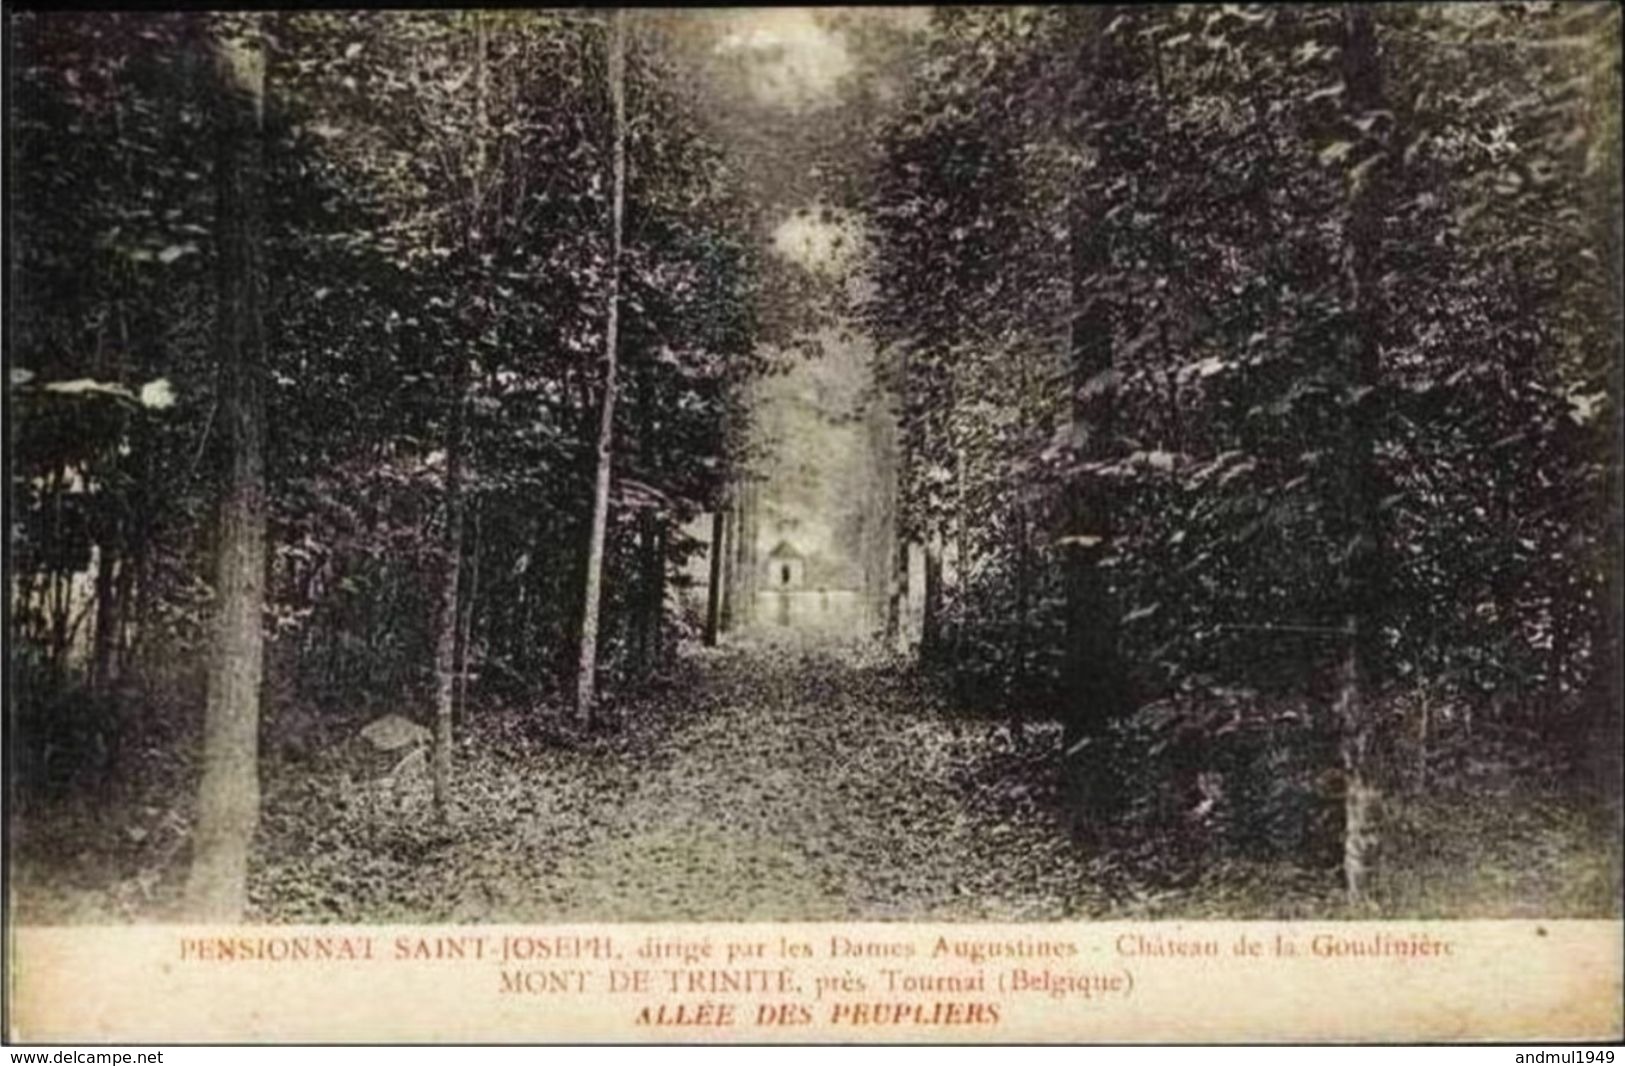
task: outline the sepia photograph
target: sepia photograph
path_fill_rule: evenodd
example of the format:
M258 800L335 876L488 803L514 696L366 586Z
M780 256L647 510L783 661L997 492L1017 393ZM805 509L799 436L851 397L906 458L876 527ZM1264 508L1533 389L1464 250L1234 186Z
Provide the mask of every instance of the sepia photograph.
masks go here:
M1169 1015L1195 973L1247 972L1185 1028L1136 1028L1131 1040L1621 1038L1622 876L1621 9L1608 2L548 9L5 10L7 594L5 733L7 1039L192 1040L1087 1041ZM1343 1016L1332 993L1298 1021L1232 1013L1254 979L1409 998L1435 972L1438 996L1384 1018ZM64 998L87 978L115 986L86 1014ZM1511 958L1544 977L1515 994L1500 986ZM400 991L392 1016L368 999L363 973ZM265 1004L308 1000L296 1023Z

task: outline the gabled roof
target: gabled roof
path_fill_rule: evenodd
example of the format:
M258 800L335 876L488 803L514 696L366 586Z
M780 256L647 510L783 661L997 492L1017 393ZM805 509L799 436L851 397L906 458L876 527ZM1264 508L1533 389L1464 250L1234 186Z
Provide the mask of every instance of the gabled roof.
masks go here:
M782 540L768 553L768 558L775 559L799 559L803 558L802 554L786 540Z

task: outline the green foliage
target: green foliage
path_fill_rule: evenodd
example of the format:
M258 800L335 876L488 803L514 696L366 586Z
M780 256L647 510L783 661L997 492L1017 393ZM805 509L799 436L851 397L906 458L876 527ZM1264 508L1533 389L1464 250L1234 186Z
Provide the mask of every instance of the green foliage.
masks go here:
M289 12L255 20L269 58L266 148L271 523L270 685L279 705L318 705L351 714L421 697L431 657L450 381L465 380L469 452L465 588L471 587L468 668L495 692L528 702L562 679L579 604L608 249L608 102L601 80L606 22L580 13ZM117 621L107 672L138 667L130 646L146 642L172 656L201 628L209 511L218 442L207 349L214 310L209 271L212 205L205 15L27 14L16 17L17 266L13 409L18 414L14 615L25 642L42 648L59 673L99 670L77 644L101 617ZM672 547L658 568L677 573L687 547L676 531L714 501L745 423L740 389L755 373L757 253L727 158L694 99L678 93L669 42L651 27L632 33L630 183L622 305L624 379L609 557L608 656L611 672L632 668L623 645L641 602L637 516L652 516ZM84 604L85 586L103 571L115 576L93 610ZM483 66L476 57L477 20L490 44Z
M1539 717L1554 734L1586 735L1588 715L1609 717L1595 687L1618 663L1606 626L1607 476L1617 296L1600 296L1614 248L1594 206L1604 178L1593 156L1618 139L1618 111L1598 96L1617 66L1618 15L1590 5L1381 8L1374 14L1387 109L1357 110L1342 57L1346 10L1322 7L1232 6L938 12L924 37L904 102L875 132L873 295L866 307L899 421L901 528L916 542L941 538L947 557L943 655L963 697L1078 717L1069 577L1081 565L1103 584L1137 707L1160 707L1197 687L1249 685L1261 709L1309 700L1303 742L1272 737L1245 756L1215 737L1209 698L1192 714L1204 767L1246 782L1271 774L1269 751L1291 750L1293 786L1308 789L1345 615L1357 597L1376 614L1380 693L1437 685L1446 703ZM1110 733L1114 764L1153 759L1122 781L1129 807L1171 780L1152 763L1159 742L1144 709ZM1372 445L1377 544L1348 524L1349 426L1364 426ZM1348 354L1364 313L1381 355L1375 386L1359 384ZM1077 529L1078 507L1105 501L1109 524ZM1087 345L1106 345L1109 370L1078 373Z
M609 717L655 693L697 725L647 720L603 737L566 736L545 711L573 676L591 501L611 247L606 20L586 11L289 11L268 14L16 12L11 23L10 625L24 799L84 798L116 774L126 817L101 827L88 807L63 824L118 876L117 910L144 913L187 841L175 783L192 772L224 429L217 414L214 36L256 36L268 55L264 153L269 546L267 847L255 892L264 916L534 917L625 874L647 892L616 895L617 917L656 897L673 914L719 859L755 865L722 917L875 913L1025 917L1158 909L1162 892L1192 890L1223 913L1259 913L1248 871L1324 865L1343 790L1332 698L1350 616L1369 622L1373 745L1417 844L1483 828L1438 807L1487 783L1563 771L1618 734L1619 12L1603 4L1376 7L1375 88L1349 58L1355 9L1318 5L940 9L922 30L831 12L861 64L898 63L784 119L751 95L751 71L701 67L713 39L663 14L631 17L620 365L601 645ZM817 510L875 591L896 565L892 531L943 561L926 662L956 705L1009 713L1010 732L959 730L892 660L852 670L776 648L774 690L808 697L758 714L752 663L711 663L707 693L661 655L699 626L665 594L702 546L682 530L763 469L792 485L763 508L774 521ZM462 566L458 665L470 829L462 839L353 801L324 755L370 716L428 705L443 576ZM685 853L673 836L712 816L704 769L764 800L754 828L790 818L833 853L775 857L715 833ZM841 227L851 278L770 253L787 204ZM476 874L505 841L604 845L573 871L485 870L522 896L496 900ZM1083 790L1112 818L1088 856L1064 846L1056 819ZM1515 824L1579 848L1592 832L1554 804ZM1617 866L1589 871L1565 911L1617 898ZM1396 883L1387 897L1420 913L1472 910ZM626 797L658 829L641 859L616 803ZM924 853L944 821L964 870ZM768 787L782 765L801 769L804 789ZM641 762L672 759L643 792ZM1319 903L1314 880L1280 890ZM538 801L536 774L564 782Z

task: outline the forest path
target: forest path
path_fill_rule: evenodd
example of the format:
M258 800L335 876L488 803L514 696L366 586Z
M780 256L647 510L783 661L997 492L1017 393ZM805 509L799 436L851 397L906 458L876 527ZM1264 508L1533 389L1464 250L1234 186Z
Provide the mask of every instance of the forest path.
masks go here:
M740 645L701 653L689 676L651 708L630 707L627 728L601 748L546 751L541 759L469 768L463 776L521 773L523 780L488 780L461 815L476 832L420 858L412 875L418 889L406 914L452 921L963 919L1042 919L1060 917L1080 905L1088 883L1050 803L1041 802L1030 782L1033 762L1044 760L1055 739L1041 730L1018 752L995 723L948 719L933 709L898 664L833 646L780 643Z
M1040 920L1113 911L1065 830L1056 793L1058 728L1034 725L1018 747L1000 722L951 716L903 661L869 645L803 636L688 650L652 688L611 713L611 726L583 736L546 709L473 707L459 729L450 824L434 819L424 774L398 789L356 785L337 742L318 757L266 759L263 815L250 872L248 921L398 923L683 920ZM185 876L185 819L160 801L176 787L148 776L143 792L111 804L73 804L35 826L18 861L20 913L29 922L153 921L176 918ZM90 839L95 845L67 852L50 844L57 839Z
M1290 864L1207 864L1203 880L1177 886L1148 880L1168 848L1153 836L1131 850L1106 846L1087 855L1069 842L1058 794L1058 729L1037 725L1019 747L998 722L952 716L904 664L859 645L749 643L689 653L649 691L620 709L619 724L583 737L544 709L473 707L460 732L450 825L435 821L421 776L403 796L359 790L333 758L267 759L264 813L250 878L250 921L398 923L684 920L1044 920L1065 917L1281 917L1337 914L1335 876ZM1394 912L1436 916L1592 916L1618 912L1617 832L1555 795L1508 787L1496 793L1493 776L1464 782L1448 818L1435 813L1409 844L1414 871L1394 883ZM34 815L28 833L13 835L19 921L65 923L175 919L185 872L185 819L163 798L177 794L175 779L148 775L137 782L148 789Z

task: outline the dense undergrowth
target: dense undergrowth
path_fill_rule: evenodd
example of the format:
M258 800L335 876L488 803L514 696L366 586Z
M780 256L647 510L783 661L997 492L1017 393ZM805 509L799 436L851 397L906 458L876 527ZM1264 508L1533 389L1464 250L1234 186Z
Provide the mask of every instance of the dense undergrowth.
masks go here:
M786 644L691 651L597 732L583 735L560 708L474 708L462 725L452 817L437 823L421 773L383 784L354 739L359 720L305 746L266 743L264 816L251 877L251 920L268 922L572 920L1231 918L1607 916L1620 913L1620 851L1616 827L1602 806L1589 807L1553 766L1486 757L1509 738L1482 738L1476 753L1443 758L1427 791L1395 789L1384 809L1386 846L1373 911L1349 912L1341 901L1334 785L1320 795L1291 784L1295 736L1212 745L1177 771L1153 764L1178 746L1142 746L1139 764L1120 765L1121 800L1111 821L1082 814L1054 722L1030 722L1018 740L1005 721L951 710L946 694L874 649L836 651ZM107 777L28 802L13 827L17 916L25 922L163 921L175 917L188 854L190 765L168 753L191 746L155 743L127 754ZM1224 760L1278 760L1271 787L1249 791Z

